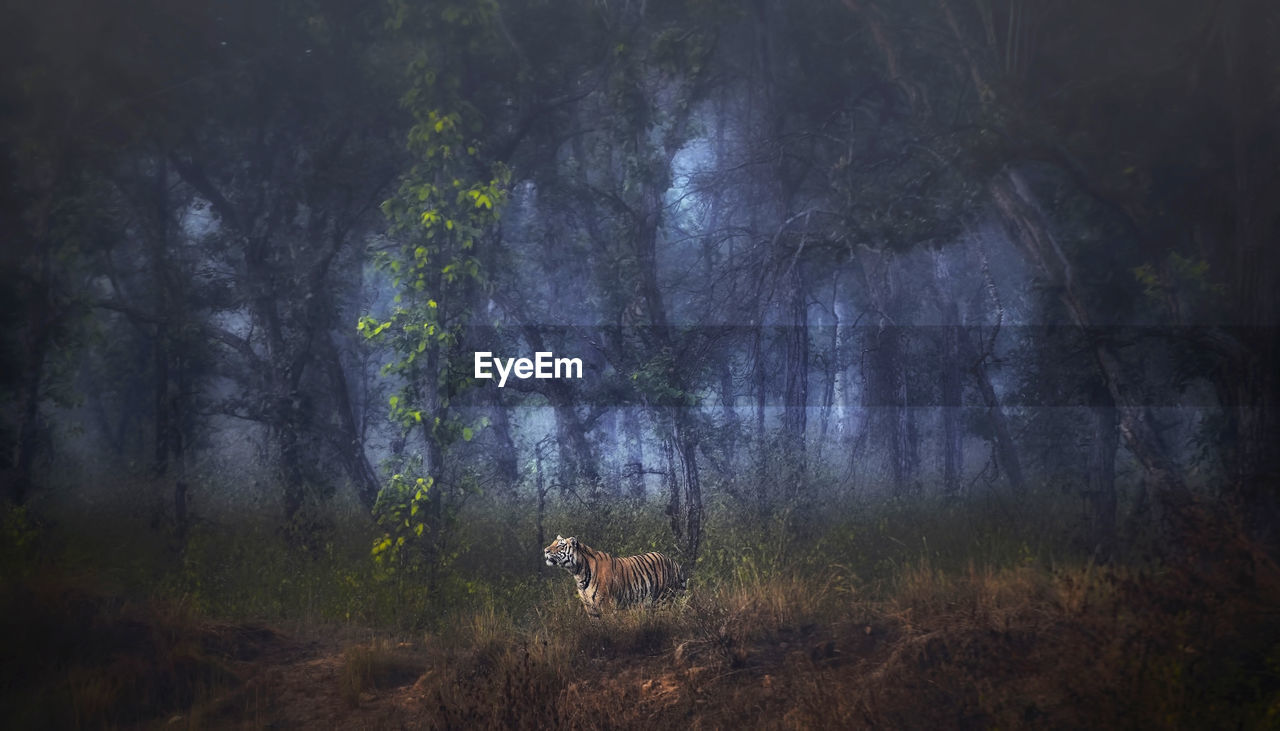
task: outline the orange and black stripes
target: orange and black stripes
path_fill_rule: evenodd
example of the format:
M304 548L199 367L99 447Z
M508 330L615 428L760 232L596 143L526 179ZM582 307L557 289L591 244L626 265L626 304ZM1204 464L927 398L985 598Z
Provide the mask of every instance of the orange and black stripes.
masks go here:
M573 537L567 538L559 537L543 551L547 565L560 566L572 574L581 599L588 614L599 617L602 608L610 604L618 608L652 603L668 599L686 588L687 580L681 567L672 559L659 551L628 557L617 557L590 548Z

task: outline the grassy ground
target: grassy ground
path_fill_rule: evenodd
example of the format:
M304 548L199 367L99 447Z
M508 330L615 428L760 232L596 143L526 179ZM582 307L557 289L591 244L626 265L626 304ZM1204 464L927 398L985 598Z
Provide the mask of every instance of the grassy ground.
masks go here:
M1045 727L1260 728L1280 724L1280 572L1267 555L1224 525L1178 539L1189 551L1097 565L1065 506L1042 496L1015 504L904 502L846 506L824 518L783 516L752 523L728 508L712 509L691 592L670 607L587 618L564 572L542 571L530 516L478 503L458 528L448 578L428 589L421 580L376 567L368 557L373 531L357 522L332 522L309 550L291 548L278 532L247 526L199 525L184 554L173 553L164 534L113 526L34 526L30 517L6 516L0 619L7 642L0 652L0 715L27 727L159 726L174 727L735 727L1041 728ZM546 528L621 554L663 546L665 527L646 510L618 507L604 515L558 509Z

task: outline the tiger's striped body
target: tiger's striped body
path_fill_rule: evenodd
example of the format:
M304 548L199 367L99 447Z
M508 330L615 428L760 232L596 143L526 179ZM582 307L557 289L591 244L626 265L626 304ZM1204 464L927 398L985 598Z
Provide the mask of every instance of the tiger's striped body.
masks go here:
M654 552L628 557L615 557L605 552L595 550L580 542L575 537L565 538L558 536L556 540L544 549L544 558L548 566L560 566L572 574L585 611L592 617L599 617L604 607L622 608L643 604L648 605L671 597L687 588L687 578L679 564L665 554Z

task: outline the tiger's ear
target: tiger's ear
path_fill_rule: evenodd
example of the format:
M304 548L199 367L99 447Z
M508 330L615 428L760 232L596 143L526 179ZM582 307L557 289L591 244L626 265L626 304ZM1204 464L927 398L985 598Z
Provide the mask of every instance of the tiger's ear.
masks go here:
M566 540L572 545L575 549L579 544L577 537L571 537Z
M562 541L564 540L562 536L558 534L556 538L557 541Z

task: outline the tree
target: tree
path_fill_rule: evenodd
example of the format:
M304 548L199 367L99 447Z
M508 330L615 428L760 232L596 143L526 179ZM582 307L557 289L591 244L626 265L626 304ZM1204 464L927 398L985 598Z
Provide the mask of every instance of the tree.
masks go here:
M427 566L433 584L446 554L447 529L453 510L470 488L461 474L446 471L446 459L455 442L470 441L480 424L468 423L453 404L473 383L466 332L490 276L482 266L482 251L495 243L495 226L508 194L509 171L495 155L493 129L496 121L480 101L465 96L470 75L488 70L498 44L498 15L486 2L448 3L444 9L396 4L393 22L399 31L417 39L404 104L415 119L407 139L416 163L403 178L398 192L382 206L398 239L378 260L397 292L390 313L362 316L357 327L369 339L386 341L394 358L383 370L399 378L402 387L390 400L391 418L421 439L422 452L402 468L381 491L375 511L386 532L374 547L375 556L407 557L413 547Z

